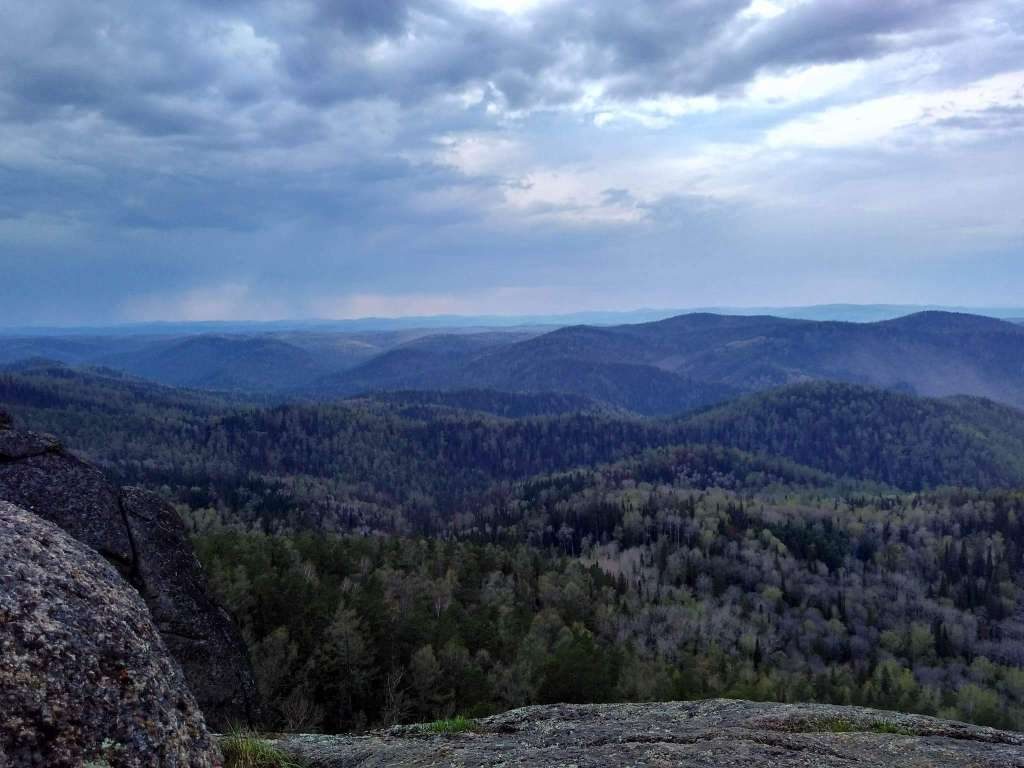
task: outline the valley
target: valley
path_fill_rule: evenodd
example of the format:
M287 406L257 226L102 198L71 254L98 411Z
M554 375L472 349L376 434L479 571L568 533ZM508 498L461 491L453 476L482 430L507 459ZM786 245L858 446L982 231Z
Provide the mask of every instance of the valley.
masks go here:
M294 730L349 731L458 714L485 715L532 703L728 698L853 704L936 715L1005 728L1024 728L1024 494L1024 413L1013 406L1023 376L1012 361L1024 330L987 318L925 315L861 326L781 319L698 316L628 327L428 335L405 340L330 378L346 396L289 389L311 371L289 341L197 339L134 352L165 379L219 365L238 372L237 387L167 386L104 366L32 358L9 364L0 375L0 402L21 425L52 434L122 484L150 489L172 504L185 522L217 598L229 609L245 638L269 726ZM920 359L973 375L926 380ZM230 356L240 349L263 362L249 366Z

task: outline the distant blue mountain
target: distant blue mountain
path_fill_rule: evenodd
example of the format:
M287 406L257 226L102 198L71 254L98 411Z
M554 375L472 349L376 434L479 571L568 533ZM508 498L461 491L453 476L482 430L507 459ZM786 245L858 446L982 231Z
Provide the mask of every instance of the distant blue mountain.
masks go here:
M747 314L691 313L643 323L518 326L419 330L333 331L321 325L309 329L217 334L0 337L0 367L34 358L77 366L102 366L173 386L287 397L334 398L400 390L488 390L507 393L572 395L647 415L682 413L719 403L742 394L813 380L839 381L935 396L974 394L1024 409L1024 326L988 316L932 311L901 315L896 308L822 307L800 310L806 315L900 316L880 321L852 322Z
M560 327L584 324L602 326L654 322L683 314L704 313L739 316L769 315L782 318L854 322L878 322L925 311L965 313L1024 322L1024 307L983 308L930 305L856 304L827 304L823 305L776 307L715 307L658 309L648 308L626 311L599 311L538 315L444 315L321 320L158 322L97 326L50 326L0 327L0 336L179 336L214 333L219 334L241 334L290 332L353 333L381 331L426 330L477 330L525 327Z

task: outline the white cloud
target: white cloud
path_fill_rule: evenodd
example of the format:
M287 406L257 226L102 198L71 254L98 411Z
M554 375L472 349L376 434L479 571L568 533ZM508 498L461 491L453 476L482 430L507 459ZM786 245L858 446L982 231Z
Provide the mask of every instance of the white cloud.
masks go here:
M768 147L850 147L876 144L906 130L932 129L947 120L980 114L992 108L1024 107L1024 70L996 76L956 89L931 92L907 93L871 99L854 105L834 107L813 115L794 119L769 131L764 139Z
M511 15L516 15L526 13L553 0L459 0L464 5L473 8L494 11L499 11Z
M852 61L837 64L817 65L798 68L782 74L763 74L754 79L746 88L741 104L746 103L751 106L766 105L789 105L819 99L842 92L863 78L868 66L864 61Z
M434 157L438 162L455 167L464 174L469 175L495 174L500 175L514 174L516 167L520 168L529 156L529 149L521 142L502 135L475 133L451 134L438 138L437 143L440 149Z
M740 14L742 18L746 18L759 20L766 19L772 19L782 15L795 6L799 4L802 0L752 0L749 6Z

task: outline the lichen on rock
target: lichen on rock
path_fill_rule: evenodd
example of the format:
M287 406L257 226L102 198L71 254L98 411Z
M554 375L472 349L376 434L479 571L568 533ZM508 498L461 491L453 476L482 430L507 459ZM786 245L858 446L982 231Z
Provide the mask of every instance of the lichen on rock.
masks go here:
M12 428L8 417L0 411L0 500L7 500L55 524L108 559L145 600L169 650L178 661L208 721L218 728L259 719L258 698L244 643L229 617L210 597L203 573L183 525L172 507L154 494L137 488L119 488L97 468L66 452L55 437Z
M12 504L0 501L0 765L13 768L107 765L116 768L155 766L170 768L205 768L220 764L219 755L206 730L205 722L176 662L171 658L141 598L105 559L54 525Z
M811 704L791 705L724 700L686 702L601 705L560 705L527 707L473 722L473 726L447 735L425 726L402 726L364 736L287 736L277 742L278 747L311 768L378 768L401 765L422 765L473 768L488 766L551 768L566 766L593 768L612 766L672 766L676 768L845 768L906 768L911 765L932 768L1024 768L1024 735L926 717L850 707Z

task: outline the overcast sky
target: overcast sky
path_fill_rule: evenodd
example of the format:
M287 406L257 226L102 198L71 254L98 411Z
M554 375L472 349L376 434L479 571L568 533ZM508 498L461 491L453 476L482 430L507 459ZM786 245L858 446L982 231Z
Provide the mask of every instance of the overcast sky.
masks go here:
M1017 0L407 0L40 0L0 0L0 325L206 319L261 319L457 313L546 313L593 309L870 302L1024 305L1024 3Z

